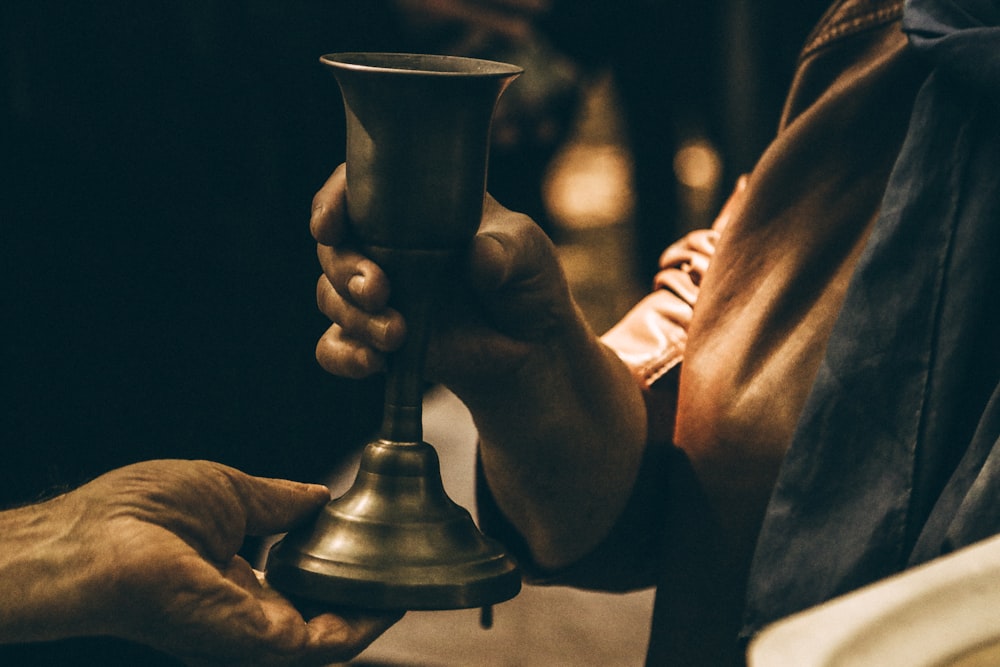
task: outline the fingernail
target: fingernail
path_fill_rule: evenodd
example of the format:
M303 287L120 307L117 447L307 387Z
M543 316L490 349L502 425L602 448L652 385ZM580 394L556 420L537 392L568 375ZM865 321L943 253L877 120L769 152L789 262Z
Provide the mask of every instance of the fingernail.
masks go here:
M356 299L363 299L366 285L366 277L360 274L358 274L351 277L347 283L348 289L352 297Z
M369 325L371 334L379 346L385 346L388 336L389 321L388 318L380 317L372 319Z

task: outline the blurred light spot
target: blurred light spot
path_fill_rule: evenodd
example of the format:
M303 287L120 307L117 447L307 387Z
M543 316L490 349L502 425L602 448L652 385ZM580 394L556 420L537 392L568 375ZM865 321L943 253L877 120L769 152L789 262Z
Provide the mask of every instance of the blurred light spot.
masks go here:
M713 189L721 178L722 170L722 161L719 154L709 142L702 140L695 140L686 143L676 152L674 159L674 166L675 174L679 182L687 187L699 189Z
M577 144L569 146L553 161L543 187L545 201L551 215L558 224L570 228L588 228L612 225L626 222L633 212L635 196L633 181L633 167L630 156L626 150L619 146L607 144Z

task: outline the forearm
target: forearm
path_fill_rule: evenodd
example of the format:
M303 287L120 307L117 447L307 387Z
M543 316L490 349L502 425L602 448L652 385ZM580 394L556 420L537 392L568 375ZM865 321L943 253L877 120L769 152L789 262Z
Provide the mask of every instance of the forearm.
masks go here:
M526 538L538 566L554 569L572 562L592 549L608 532L628 500L642 459L646 438L645 407L638 387L618 357L600 342L579 316L514 373L473 392L458 392L469 407L479 431L483 472L499 508Z
M101 565L93 555L97 551L90 548L95 537L86 534L77 512L71 510L72 500L63 496L36 505L0 512L0 643L16 643L34 641L45 641L86 634L96 634L102 631L100 615L88 612L107 591L94 574Z

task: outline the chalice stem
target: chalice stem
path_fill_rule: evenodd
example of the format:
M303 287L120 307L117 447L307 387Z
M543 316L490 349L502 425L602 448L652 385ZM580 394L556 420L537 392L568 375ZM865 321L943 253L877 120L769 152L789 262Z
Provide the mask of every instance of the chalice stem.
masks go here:
M391 305L402 313L407 323L407 336L401 348L388 356L387 365L384 410L379 438L394 443L422 443L422 404L425 385L424 366L432 319L437 309L437 298L453 265L456 253L450 250L413 250L369 248L368 254L386 270L392 285Z

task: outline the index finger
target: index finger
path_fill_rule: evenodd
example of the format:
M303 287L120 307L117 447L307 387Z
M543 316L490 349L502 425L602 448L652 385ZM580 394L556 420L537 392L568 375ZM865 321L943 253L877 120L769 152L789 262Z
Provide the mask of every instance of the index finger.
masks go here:
M342 241L346 233L347 227L346 180L346 164L340 164L313 197L310 221L310 230L313 236L318 243L329 246L335 245Z

